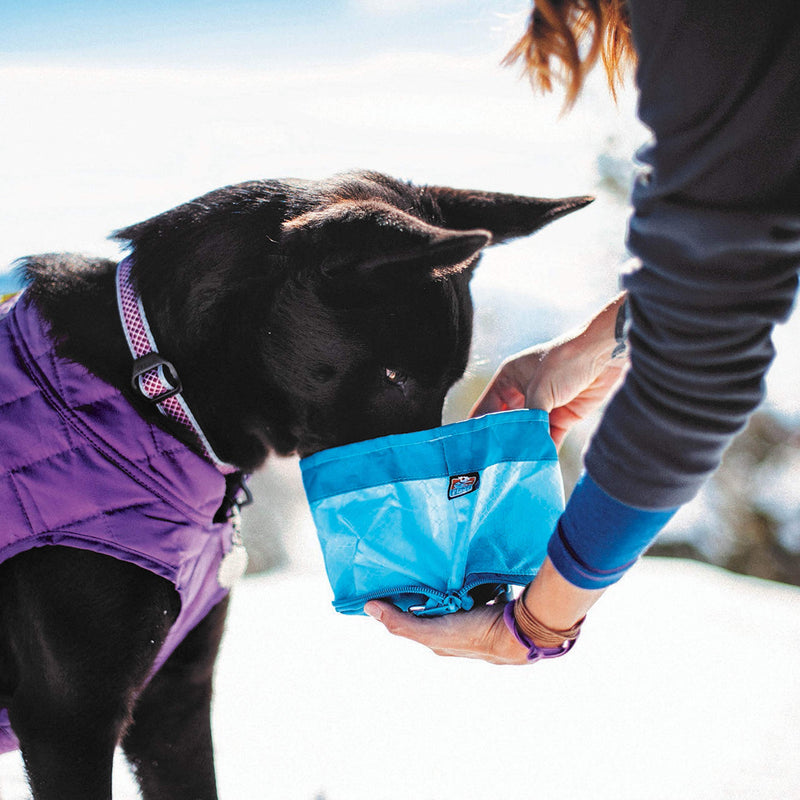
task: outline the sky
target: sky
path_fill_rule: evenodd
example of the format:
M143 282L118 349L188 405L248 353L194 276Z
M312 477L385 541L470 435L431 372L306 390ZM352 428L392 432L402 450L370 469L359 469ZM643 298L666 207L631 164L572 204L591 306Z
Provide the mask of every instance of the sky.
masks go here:
M500 17L526 8L519 0L276 0L231 0L223 3L212 0L191 0L124 2L109 0L24 0L14 0L3 5L0 56L7 63L38 59L75 63L192 66L225 65L232 68L274 66L299 53L310 63L330 63L395 48L423 50L445 49L466 54L481 43L486 29L496 26Z

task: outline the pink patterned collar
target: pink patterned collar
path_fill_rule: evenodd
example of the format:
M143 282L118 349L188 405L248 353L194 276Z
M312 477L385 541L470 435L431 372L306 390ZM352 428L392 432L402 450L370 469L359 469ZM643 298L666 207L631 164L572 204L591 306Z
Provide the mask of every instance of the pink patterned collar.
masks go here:
M175 368L170 362L160 356L141 301L130 280L133 257L127 257L119 263L116 274L117 299L122 326L133 358L132 385L136 392L155 405L163 415L178 422L194 433L206 457L225 475L237 472L236 467L221 460L214 451L182 395L182 385Z

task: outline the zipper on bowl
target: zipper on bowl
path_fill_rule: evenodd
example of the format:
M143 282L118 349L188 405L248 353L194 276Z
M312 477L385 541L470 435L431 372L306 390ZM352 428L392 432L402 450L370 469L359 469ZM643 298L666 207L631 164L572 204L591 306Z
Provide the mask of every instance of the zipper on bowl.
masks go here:
M337 611L344 612L351 610L361 610L366 603L373 600L385 599L393 595L400 594L411 594L424 595L432 598L439 598L443 600L447 595L443 593L418 584L406 585L372 592L362 595L355 599L341 603L334 603L334 607Z

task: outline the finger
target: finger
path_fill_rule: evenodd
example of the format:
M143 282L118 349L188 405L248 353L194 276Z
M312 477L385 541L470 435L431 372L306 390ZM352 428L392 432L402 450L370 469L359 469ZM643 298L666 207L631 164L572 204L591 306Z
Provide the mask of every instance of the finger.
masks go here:
M432 649L438 648L443 644L441 634L437 632L436 619L423 618L401 611L392 604L379 601L370 601L364 608L365 613L379 621L394 635L413 640Z
M557 450L560 450L561 446L566 435L568 431L562 428L554 427L551 422L550 429L550 435L555 445Z
M499 374L488 385L470 412L469 416L474 417L496 412L525 407L525 396L519 389L507 383Z
M497 664L527 664L526 652L508 631L503 621L501 609L489 607L432 618L422 618L400 611L391 604L373 601L365 605L365 612L382 622L390 633L412 640L429 648L437 655L485 660Z
M468 417L472 418L495 412L506 410L506 406L494 392L489 392L482 395L470 411Z
M562 407L553 410L549 415L550 435L557 447L560 447L567 434L576 423L581 421L582 418L574 413L568 407Z

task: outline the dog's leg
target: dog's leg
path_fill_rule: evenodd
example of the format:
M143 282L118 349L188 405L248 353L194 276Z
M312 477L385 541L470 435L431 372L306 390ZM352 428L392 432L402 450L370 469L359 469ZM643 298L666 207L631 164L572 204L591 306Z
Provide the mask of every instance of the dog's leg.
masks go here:
M186 638L153 678L136 703L131 724L123 742L123 748L139 778L144 800L216 800L217 796L214 769L210 721L213 668L222 634L227 608L227 599L216 606Z
M18 678L13 690L9 712L11 724L17 734L35 800L110 800L111 777L113 752L129 720L134 700L179 609L178 596L169 582L135 566L95 553L60 547L42 547L18 555L3 565L0 595Z

